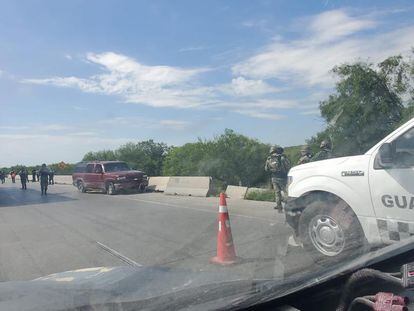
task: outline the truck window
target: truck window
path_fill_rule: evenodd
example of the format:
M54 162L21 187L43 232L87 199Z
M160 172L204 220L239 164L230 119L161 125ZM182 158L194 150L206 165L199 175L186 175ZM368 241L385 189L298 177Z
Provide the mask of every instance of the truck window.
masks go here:
M98 164L95 166L95 173L99 174L103 172L102 165Z
M86 167L86 173L92 173L94 168L94 164L88 164Z
M412 128L395 140L395 164L399 167L414 167L414 128Z

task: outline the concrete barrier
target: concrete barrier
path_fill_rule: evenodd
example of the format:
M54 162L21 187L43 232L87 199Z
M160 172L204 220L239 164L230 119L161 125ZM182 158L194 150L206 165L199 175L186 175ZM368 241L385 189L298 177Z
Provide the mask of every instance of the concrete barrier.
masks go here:
M244 199L248 189L247 187L236 186L230 185L228 186L227 187L225 192L227 197L228 196L229 198L240 199Z
M210 191L211 187L211 177L187 176L181 177L170 177L166 187L165 194L174 195L182 195L193 196L206 197Z
M55 175L54 178L54 182L57 184L67 184L72 185L73 181L72 180L72 176L70 175Z
M67 184L72 185L72 176L70 175L55 175L54 178L54 182L57 184ZM20 176L18 175L16 175L16 181L19 181L20 183ZM32 180L32 176L30 174L29 176L29 182L33 181ZM8 176L7 178L11 180L12 179Z
M150 190L163 192L166 190L170 177L168 176L156 176L154 177L149 177L149 183L147 188Z

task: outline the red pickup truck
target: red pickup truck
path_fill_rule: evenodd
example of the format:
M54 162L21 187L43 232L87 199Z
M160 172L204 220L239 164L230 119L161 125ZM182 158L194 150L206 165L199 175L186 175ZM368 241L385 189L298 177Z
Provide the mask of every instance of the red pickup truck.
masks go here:
M119 161L95 161L91 162L81 162L76 165L72 177L74 186L78 188L79 191L84 193L88 190L101 190L110 195L115 194L121 190L137 190L143 192L148 185L148 177L143 172L136 170L131 170L125 162Z

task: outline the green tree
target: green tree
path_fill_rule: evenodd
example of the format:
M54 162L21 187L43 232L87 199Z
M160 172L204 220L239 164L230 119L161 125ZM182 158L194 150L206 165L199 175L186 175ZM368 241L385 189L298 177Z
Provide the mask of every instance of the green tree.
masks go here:
M359 63L342 65L334 68L333 72L339 77L339 81L336 85L336 92L320 104L321 116L329 123L325 134L331 138L335 146L335 153L341 155L350 155L363 153L379 140L392 131L401 120L404 112L404 106L400 94L406 91L402 78L399 78L400 72L404 66L395 58L386 60L376 68L371 64Z
M188 143L182 146L172 148L171 150L165 158L164 162L163 171L163 175L168 176L193 176L202 175L203 171L201 165L202 161L206 158L206 156L209 151L207 143L200 140L195 143Z
M171 148L164 143L157 143L151 140L134 143L128 143L122 146L116 150L115 154L117 155L118 159L126 162L133 168L142 170L151 176L158 176L162 174L163 160Z
M103 150L101 151L93 152L91 151L84 155L83 160L84 161L106 161L117 160L117 157L115 152L111 150Z
M167 156L164 163L164 175L204 175L211 176L225 184L242 185L248 186L266 182L267 176L264 171L264 163L268 154L269 146L258 141L236 133L230 129L226 129L224 134L217 136L213 140L205 141L200 140L196 143L186 144L184 146L174 148Z

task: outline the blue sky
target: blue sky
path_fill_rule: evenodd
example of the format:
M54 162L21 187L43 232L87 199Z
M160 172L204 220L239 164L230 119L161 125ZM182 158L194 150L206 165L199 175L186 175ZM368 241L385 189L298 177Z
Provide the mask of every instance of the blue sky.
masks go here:
M126 142L150 139L176 145L194 141L199 137L210 138L228 128L263 141L287 146L300 144L325 126L318 112L318 103L332 92L336 80L329 71L334 65L358 60L379 61L391 55L408 53L414 42L414 4L410 1L181 1L33 1L0 1L0 105L1 109L0 142L2 149L0 165L48 163L62 161L74 162L80 160L86 151L115 148Z

